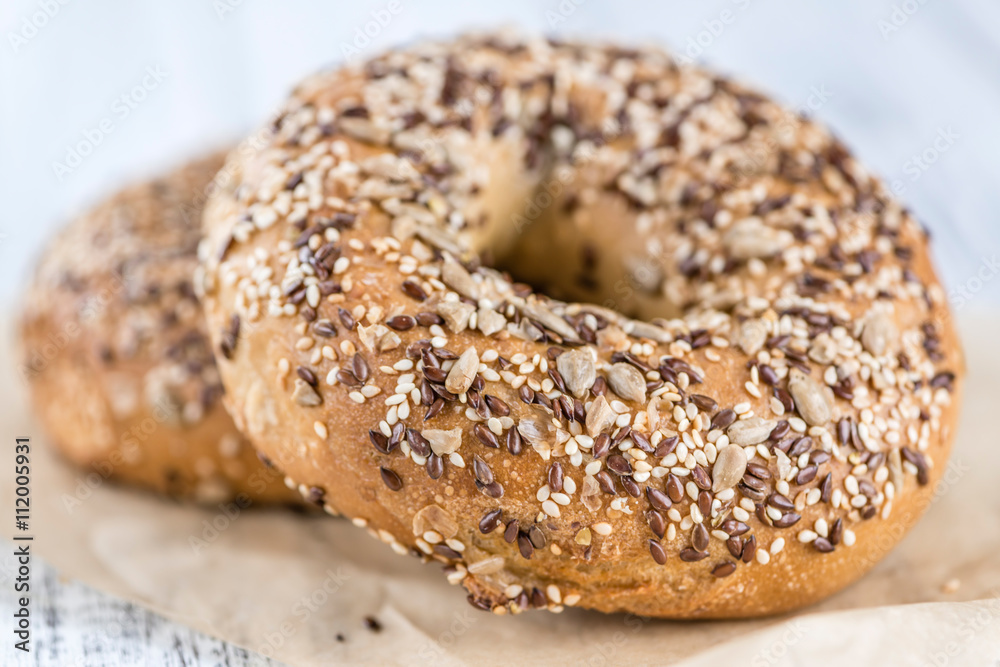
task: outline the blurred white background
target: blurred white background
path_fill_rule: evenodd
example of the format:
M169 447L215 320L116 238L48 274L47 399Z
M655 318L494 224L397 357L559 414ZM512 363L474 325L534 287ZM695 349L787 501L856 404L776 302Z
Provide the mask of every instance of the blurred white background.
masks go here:
M363 57L423 35L446 35L466 27L517 26L528 31L660 43L770 92L793 107L805 108L833 128L877 172L905 188L903 198L935 233L937 258L957 308L1000 304L1000 227L994 217L1000 212L1000 7L996 0L714 0L690 1L509 0L473 3L454 0L383 0L346 2L237 0L173 0L166 2L111 0L3 0L0 10L0 200L0 302L16 296L42 243L67 217L118 186L239 138L263 119L302 75L356 52Z

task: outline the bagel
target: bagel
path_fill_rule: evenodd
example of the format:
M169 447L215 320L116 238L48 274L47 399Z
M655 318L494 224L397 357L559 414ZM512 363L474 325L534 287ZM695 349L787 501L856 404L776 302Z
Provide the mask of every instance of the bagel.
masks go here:
M200 308L194 296L191 277L197 262L201 210L210 182L225 160L222 153L192 163L157 180L123 189L70 223L44 251L25 299L21 325L23 355L22 374L28 383L36 412L55 446L70 460L96 475L209 504L237 500L244 502L302 502L299 496L285 488L281 474L266 468L226 414L219 398L222 390Z
M449 581L463 584L473 606L499 614L570 606L671 618L747 617L780 612L814 602L857 579L900 539L927 505L952 444L963 363L944 294L930 264L926 232L825 129L730 81L676 62L660 51L487 35L416 45L306 79L260 135L257 147L230 157L231 186L217 190L206 207L198 285L216 345L240 322L240 343L219 361L227 405L241 431L297 485L398 551L444 563Z

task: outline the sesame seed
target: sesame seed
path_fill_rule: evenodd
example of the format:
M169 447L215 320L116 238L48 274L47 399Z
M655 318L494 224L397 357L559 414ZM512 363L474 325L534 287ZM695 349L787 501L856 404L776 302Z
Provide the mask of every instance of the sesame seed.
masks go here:
M605 522L599 522L592 525L592 530L599 535L604 536L610 535L613 529L611 525Z

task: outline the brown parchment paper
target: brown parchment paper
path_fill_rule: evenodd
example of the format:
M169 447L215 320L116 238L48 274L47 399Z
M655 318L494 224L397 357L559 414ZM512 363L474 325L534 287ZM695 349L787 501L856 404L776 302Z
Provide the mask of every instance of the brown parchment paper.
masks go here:
M13 438L30 434L33 444L33 550L66 576L150 608L174 620L293 665L361 664L420 665L791 664L1000 665L1000 442L994 426L1000 413L1000 356L996 352L1000 312L962 318L970 374L958 444L933 506L911 534L863 580L824 603L794 615L754 621L679 623L569 609L562 614L534 613L499 618L470 608L461 589L447 584L440 567L397 555L344 520L272 510L197 509L118 487L69 467L46 447L41 431L30 417L8 345L4 346L2 404L7 460L0 460L0 492L4 507L12 507ZM377 633L365 627L364 617L375 617L383 628Z

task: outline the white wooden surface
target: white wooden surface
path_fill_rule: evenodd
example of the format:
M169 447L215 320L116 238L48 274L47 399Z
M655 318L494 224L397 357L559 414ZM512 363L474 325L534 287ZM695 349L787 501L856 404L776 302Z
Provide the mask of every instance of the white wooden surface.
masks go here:
M795 0L616 1L580 0L507 0L482 4L455 0L398 0L404 9L360 48L362 56L422 34L447 34L468 26L517 25L538 31L658 41L744 79L827 122L880 174L905 184L904 198L937 236L936 254L957 306L1000 304L996 257L1000 247L998 160L1000 153L1000 6L993 0ZM170 2L103 0L4 0L0 5L0 148L0 303L15 295L33 256L64 217L120 184L238 137L267 113L296 79L320 65L337 60L387 0L320 2L316 0L174 0ZM5 633L0 641L3 665L253 665L274 664L71 582L60 582L52 571L36 563L36 650L27 662L12 653ZM69 174L58 178L52 166L104 118L111 116L115 129ZM142 81L150 67L166 74L125 117L116 116L112 104ZM0 618L8 619L13 602L6 585L0 593ZM934 143L941 132L958 135L945 150L935 152ZM52 16L38 18L44 4Z
M55 570L36 560L33 565L31 606L32 620L31 652L26 654L14 648L6 627L14 610L12 595L0 595L0 618L5 619L0 644L0 664L9 667L132 667L136 666L165 667L278 667L280 663L169 621L150 611L106 595L76 582L61 580ZM9 571L5 569L5 594L9 589L6 578ZM5 552L10 543L4 541Z

